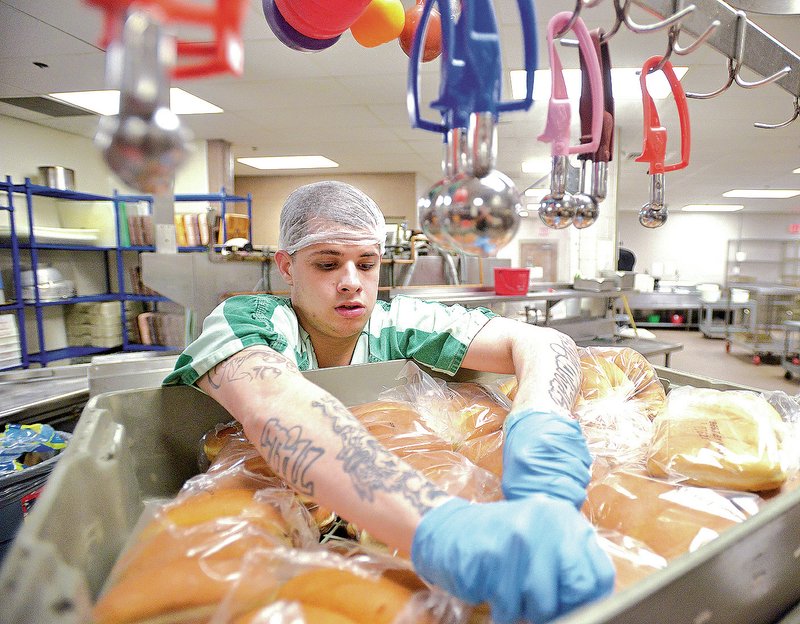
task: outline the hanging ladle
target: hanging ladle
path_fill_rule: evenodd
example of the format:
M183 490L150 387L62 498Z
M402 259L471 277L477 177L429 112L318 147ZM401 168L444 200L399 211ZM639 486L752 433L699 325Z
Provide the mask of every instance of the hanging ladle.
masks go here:
M442 219L442 229L448 241L467 254L484 257L495 256L498 250L508 244L518 230L521 220L520 213L522 209L520 194L510 178L494 168L496 157L496 129L492 113L485 112L471 114L468 136L468 156L467 175L458 176L442 193L437 209Z
M109 81L120 86L119 115L102 117L94 142L102 149L104 158L111 169L129 186L142 192L156 195L171 192L176 170L186 158L189 135L170 108L169 72L175 63L175 41L165 34L160 24L146 11L133 11L127 16L122 33L121 48L119 42L112 44L116 48L110 51L108 63Z
M650 188L650 201L642 206L639 213L639 221L645 228L656 228L662 226L666 222L668 214L665 198L665 173L688 167L691 141L688 108L685 92L669 60L664 61L662 56L653 56L647 60L641 70L640 79L643 102L643 119L644 131L642 155L635 162L649 162ZM681 160L676 163L664 165L667 143L667 130L661 125L656 106L647 88L647 77L659 64L670 85L677 108L680 126L681 148Z
M599 216L599 205L607 196L608 163L611 159L613 151L614 113L614 104L612 88L610 55L608 43L603 40L603 30L595 29L590 33L600 64L603 83L603 95L604 107L602 129L597 152L580 154L578 158L582 163L579 192L573 195L575 203L575 213L572 223L577 229L583 229L592 225ZM581 51L580 58L582 73L582 87L579 107L582 133L581 143L591 142L591 122L592 104L585 58Z
M444 144L444 152L442 161L443 177L432 185L424 196L420 198L417 205L418 211L418 218L420 226L430 242L446 251L455 251L442 230L442 216L441 212L442 194L455 179L465 174L467 158L467 128L455 128L447 131L447 138Z
M572 194L567 192L567 177L569 165L569 154L596 152L600 142L603 120L603 88L598 57L594 44L582 19L573 19L572 12L562 12L553 16L548 24L548 46L550 57L551 79L551 95L545 129L537 140L551 143L552 164L550 186L550 193L541 200L539 208L540 219L549 227L559 229L569 226L575 215L576 205ZM563 33L568 25L576 33L589 78L592 108L591 121L591 141L580 145L570 146L569 141L571 114L571 105L568 98L561 62L554 43L556 33Z
M461 135L449 133L448 151L456 168L465 164L465 169L451 174L442 188L436 183L421 203L429 224L438 223L446 241L452 248L478 256L492 256L513 237L519 227L521 206L519 195L511 179L494 169L496 158L496 120L500 112L527 109L532 103L533 79L536 61L535 17L531 0L519 0L527 76L527 93L523 100L499 102L502 80L499 39L494 11L491 0L480 0L462 6L458 19L454 21L449 0L426 0L415 35L410 58L407 100L411 122L414 127L440 132L456 129ZM424 33L433 2L438 2L441 14L442 40L441 84L439 98L430 105L440 111L445 120L445 124L434 124L419 117L418 68ZM464 143L463 128L468 128L466 140L468 154L465 162L460 150Z

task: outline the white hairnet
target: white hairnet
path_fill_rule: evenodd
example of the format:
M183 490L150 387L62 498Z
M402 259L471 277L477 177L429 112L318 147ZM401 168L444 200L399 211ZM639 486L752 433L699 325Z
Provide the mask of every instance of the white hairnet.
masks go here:
M325 242L335 244L367 245L378 244L382 256L385 246L386 231L384 216L374 201L360 190L346 183L335 181L323 181L302 186L290 194L284 205L280 216L279 247L291 254L309 245Z

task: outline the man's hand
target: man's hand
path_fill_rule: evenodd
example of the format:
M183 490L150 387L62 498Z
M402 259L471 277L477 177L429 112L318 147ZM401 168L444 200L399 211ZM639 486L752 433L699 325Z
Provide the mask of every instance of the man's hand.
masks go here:
M539 494L521 500L478 504L455 498L425 513L415 533L412 548L412 561L418 573L428 581L471 603L489 602L493 619L498 624L526 621L542 624L580 605L608 594L613 589L614 569L608 557L599 547L593 527L567 502Z
M579 510L586 498L586 488L590 480L591 457L579 424L576 420L558 414L527 409L511 412L505 422L505 437L503 451L503 463L502 486L504 496L509 500L523 498L535 493L542 493L569 501Z

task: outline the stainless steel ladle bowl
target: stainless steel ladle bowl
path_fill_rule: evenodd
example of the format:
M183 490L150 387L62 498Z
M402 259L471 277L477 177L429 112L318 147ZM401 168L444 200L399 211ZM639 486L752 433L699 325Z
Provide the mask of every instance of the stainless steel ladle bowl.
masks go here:
M169 71L175 61L175 43L164 34L161 27L146 11L134 11L127 17L122 34L122 48L117 48L110 56L110 74L121 74L119 115L112 117L102 117L94 142L101 148L108 166L129 186L146 193L159 194L171 191L175 173L187 156L189 133L183 129L177 116L170 110L169 95Z

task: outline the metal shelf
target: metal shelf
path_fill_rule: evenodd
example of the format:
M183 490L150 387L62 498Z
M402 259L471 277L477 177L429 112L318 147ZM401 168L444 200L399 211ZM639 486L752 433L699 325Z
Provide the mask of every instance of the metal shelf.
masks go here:
M50 362L61 360L112 352L120 350L120 346L110 347L99 347L86 346L82 347L69 347L30 354L29 357L30 361L40 363L44 365Z

